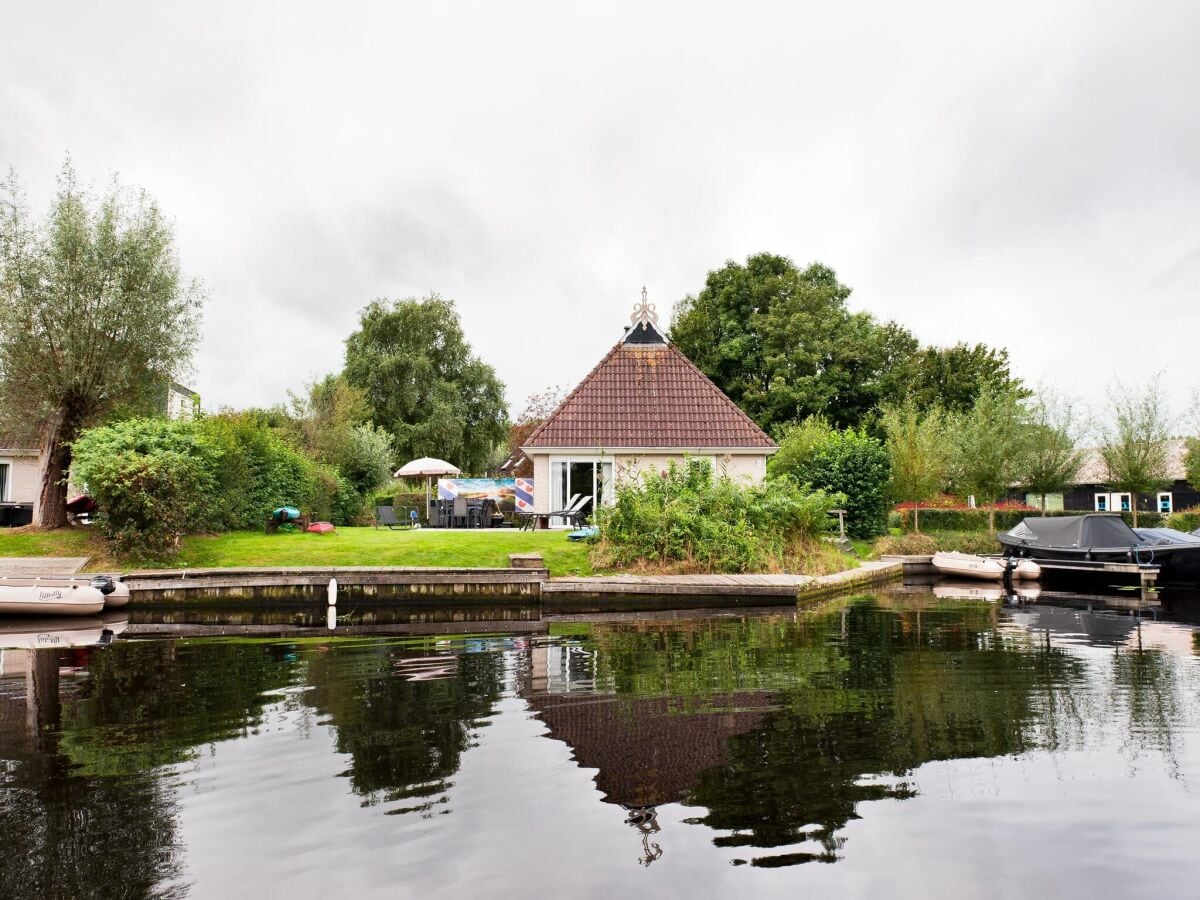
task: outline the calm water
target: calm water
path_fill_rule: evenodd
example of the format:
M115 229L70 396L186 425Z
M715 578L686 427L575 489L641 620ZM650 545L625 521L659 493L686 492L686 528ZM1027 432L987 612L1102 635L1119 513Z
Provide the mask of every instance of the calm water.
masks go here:
M290 639L117 640L103 648L4 650L0 681L0 897L590 896L1027 897L1195 897L1200 891L1200 645L1188 623L1038 603L1019 606L895 593L835 603L817 612L552 625L549 635L490 637L313 636Z

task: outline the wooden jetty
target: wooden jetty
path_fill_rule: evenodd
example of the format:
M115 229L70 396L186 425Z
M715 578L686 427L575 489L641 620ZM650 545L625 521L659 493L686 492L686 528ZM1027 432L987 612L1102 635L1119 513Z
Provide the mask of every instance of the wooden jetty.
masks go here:
M272 605L325 603L330 581L336 579L338 602L398 602L410 607L447 605L501 607L507 604L540 608L545 614L695 608L761 607L775 605L793 606L800 600L812 600L848 589L900 579L902 568L898 563L868 562L855 569L824 577L784 574L551 577L541 561L525 555L508 568L323 567L281 567L136 571L124 577L136 606L174 606L180 603L218 605L267 599Z
M241 568L137 571L124 576L136 604L267 599L274 601L324 602L330 581L336 579L339 595L348 600L396 600L442 602L452 599L457 603L476 599L490 602L500 598L523 600L539 597L541 586L548 576L547 569L518 568L328 567L247 567Z
M1041 560L1036 560L1041 569L1046 580L1060 580L1064 577L1069 577L1093 579L1116 576L1123 579L1136 580L1141 587L1151 589L1157 585L1160 569L1157 565L1130 562L1074 561Z

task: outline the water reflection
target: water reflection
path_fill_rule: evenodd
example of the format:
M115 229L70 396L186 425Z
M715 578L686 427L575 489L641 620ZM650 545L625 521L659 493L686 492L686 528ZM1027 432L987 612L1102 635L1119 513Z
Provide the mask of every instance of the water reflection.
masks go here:
M702 811L689 821L715 830L717 847L794 848L784 854L755 854L750 861L762 867L836 859L843 845L839 833L866 801L910 797L905 775L930 760L1001 755L1054 746L1065 734L1067 694L1084 676L1083 663L1018 631L999 629L994 605L909 602L898 608L883 608L878 602L857 602L822 615L697 622L682 626L596 625L588 637L587 666L573 665L572 646L552 648L545 691L528 699L554 737L570 745L580 766L599 769L595 782L607 801L635 807L681 801Z
M449 812L447 791L464 753L473 745L477 730L485 725L504 686L504 657L499 653L418 654L410 647L383 644L372 647L344 648L334 644L308 658L307 677L314 689L304 698L335 729L337 750L351 756L351 766L344 774L364 805L384 805L389 814Z
M388 637L329 634L320 619L307 637L260 639L117 640L82 648L6 649L0 659L0 856L0 896L186 895L215 873L193 850L196 811L236 783L249 804L282 791L299 813L312 791L284 779L281 767L258 769L231 748L258 746L281 730L295 738L286 746L352 803L355 816L378 816L369 831L394 844L388 859L402 858L420 837L443 835L455 809L487 804L487 789L461 775L474 755L533 752L529 744L487 743L493 724L516 716L539 723L539 742L556 742L591 779L595 793L561 797L562 829L587 818L578 804L607 805L640 869L666 872L680 853L694 866L713 859L761 870L816 871L797 864L855 860L854 823L872 820L880 802L907 809L922 795L921 773L937 762L1036 758L1085 752L1114 757L1129 776L1161 761L1183 793L1198 763L1195 629L1168 620L1180 607L1163 604L1159 620L1081 600L1073 605L1034 600L1011 606L983 599L939 598L927 591L856 598L803 613L556 625L539 637ZM290 857L260 846L254 864L269 873ZM480 846L512 838L470 821ZM220 819L225 832L251 828L248 817ZM357 858L365 869L383 865L377 851ZM545 783L565 785L563 770L546 770ZM230 785L207 774L227 771ZM336 846L353 857L354 841ZM454 847L469 858L475 846Z

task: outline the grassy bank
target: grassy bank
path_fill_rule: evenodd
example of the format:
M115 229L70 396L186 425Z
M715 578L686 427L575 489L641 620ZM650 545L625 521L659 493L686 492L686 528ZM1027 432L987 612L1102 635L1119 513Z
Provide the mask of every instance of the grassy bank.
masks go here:
M569 542L563 532L523 532L515 530L436 530L394 531L344 527L333 534L278 533L240 532L184 538L179 555L168 563L149 563L138 559L112 560L97 532L87 527L44 531L26 529L0 530L0 556L90 556L89 571L138 568L195 568L253 566L392 566L507 567L509 553L541 553L552 575L591 575L587 545Z
M1000 544L995 536L986 532L944 532L931 532L895 534L882 537L875 542L872 551L873 555L896 554L904 555L908 554L919 555L931 554L938 551L953 551L984 555L1000 553Z

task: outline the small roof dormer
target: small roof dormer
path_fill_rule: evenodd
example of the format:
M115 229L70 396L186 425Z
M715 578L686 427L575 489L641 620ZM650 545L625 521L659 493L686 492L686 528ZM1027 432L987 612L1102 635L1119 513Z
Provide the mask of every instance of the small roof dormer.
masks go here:
M640 303L635 304L634 310L630 318L632 324L626 328L621 343L628 344L651 345L665 345L670 343L658 324L658 316L653 303L648 302L647 295L647 290L644 285Z

